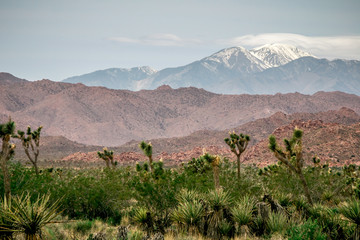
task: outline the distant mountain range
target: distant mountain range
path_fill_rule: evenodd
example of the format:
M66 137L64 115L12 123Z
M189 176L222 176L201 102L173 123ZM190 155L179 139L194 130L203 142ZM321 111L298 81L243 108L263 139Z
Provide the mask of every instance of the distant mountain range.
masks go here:
M62 81L72 83L82 83L88 86L103 86L107 88L132 90L153 89L165 84L175 88L192 86L216 93L235 94L268 94L298 92L305 94L312 94L318 91L341 91L360 95L360 61L352 60L332 60L320 59L293 46L280 44L270 44L250 50L240 47L235 47L224 49L210 56L184 66L157 71L148 67L138 67L129 69L115 68L97 71L79 76L70 77Z

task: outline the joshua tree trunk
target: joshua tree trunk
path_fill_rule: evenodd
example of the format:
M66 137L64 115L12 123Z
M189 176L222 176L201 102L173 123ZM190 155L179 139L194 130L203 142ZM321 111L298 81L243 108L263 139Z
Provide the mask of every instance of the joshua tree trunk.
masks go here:
M4 183L4 193L7 201L9 201L11 196L11 191L10 178L8 170L6 163L7 162L5 157L2 156L1 159L1 168L3 173Z
M220 189L219 173L219 168L218 166L214 166L213 168L214 174L213 172L214 176L214 182L215 188L216 190Z
M149 158L149 162L151 173L153 170L153 161L152 156L147 157Z
M116 167L116 163L114 162L113 158L110 159L112 167L115 168Z
M10 175L7 167L7 163L11 158L14 154L15 144L11 144L10 141L11 137L14 132L15 128L15 124L11 119L9 116L9 120L5 125L1 124L0 125L0 135L2 142L2 146L0 154L0 163L3 174L4 182L4 189L5 197L9 202L10 200L11 194L11 190Z
M240 169L241 170L240 155L241 154L237 155L237 177L239 181L241 177Z
M10 177L9 172L7 166L7 162L10 158L10 145L9 143L10 137L6 137L4 138L3 139L2 146L2 150L0 154L1 168L3 173L4 183L4 193L7 201L9 201L11 196L11 188Z
M305 195L307 199L310 204L310 205L314 205L313 204L310 193L306 180L302 172L299 172L298 175L300 179L303 186L303 187L305 194Z
M211 164L212 164L213 172L214 182L215 190L221 189L220 188L219 171L220 171L219 167L220 163L220 157L218 156L216 156L214 160L213 160Z
M39 150L36 151L38 152L34 152L34 158L32 158L28 150L28 149L25 148L25 152L30 161L33 165L37 176L38 174L39 176L39 169L38 171L37 161L39 153Z

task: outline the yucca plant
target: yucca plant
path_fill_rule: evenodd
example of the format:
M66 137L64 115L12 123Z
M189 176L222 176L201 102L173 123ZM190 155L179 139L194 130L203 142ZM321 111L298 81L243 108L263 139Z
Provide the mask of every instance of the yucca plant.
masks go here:
M197 192L193 190L183 189L181 189L180 192L181 193L176 196L177 201L181 203L182 202L191 202L200 201L202 199L202 195Z
M13 234L16 229L12 222L13 221L10 221L5 217L7 213L7 212L11 211L11 201L7 201L7 200L5 197L4 199L0 204L0 238L1 240L5 240L12 239Z
M309 204L307 200L304 196L301 196L293 200L293 204L298 212L303 216L308 216L309 214L310 205Z
M137 224L149 233L150 232L151 232L153 226L153 222L151 214L149 210L143 207L137 207L136 209L135 207L134 213L131 218L131 220Z
M229 208L232 203L232 199L229 193L229 192L222 190L224 189L219 189L217 190L211 190L207 195L207 200L209 204L209 206L212 211L216 211L221 210L227 208Z
M230 208L232 204L232 199L230 195L227 191L225 191L222 189L211 190L207 195L207 213L206 211L207 218L207 222L210 231L207 233L211 235L216 235L221 222L224 220L232 221L230 214Z
M355 199L350 202L347 203L339 209L340 213L350 222L356 225L356 228L354 232L354 239L359 239L360 237L360 201Z
M204 216L205 211L204 207L202 203L198 201L189 202L185 201L180 203L177 208L173 211L172 215L172 219L179 224L186 227L189 231L195 230L199 230L200 224L201 221Z
M226 220L222 220L219 225L218 228L218 229L220 236L225 237L226 237L230 238L232 235L233 228L234 228L232 223Z
M279 192L281 193L277 193L275 196L279 203L282 207L289 207L291 205L292 201L292 194L286 193L288 194L283 193Z
M287 230L288 222L287 216L284 214L280 212L276 213L275 212L271 212L266 222L266 226L268 230L271 234L277 233L282 234Z
M13 231L21 232L25 234L25 240L32 240L41 239L42 232L42 228L46 225L53 222L53 220L62 212L59 212L60 205L58 200L53 203L54 204L49 204L50 195L48 194L38 197L35 202L31 202L31 198L30 194L24 195L13 197L12 200L12 207L5 212L3 217L13 225Z
M246 196L240 200L232 209L231 207L231 213L234 221L238 224L240 228L245 225L249 225L252 220L254 210L256 202L255 199L252 198L248 196Z

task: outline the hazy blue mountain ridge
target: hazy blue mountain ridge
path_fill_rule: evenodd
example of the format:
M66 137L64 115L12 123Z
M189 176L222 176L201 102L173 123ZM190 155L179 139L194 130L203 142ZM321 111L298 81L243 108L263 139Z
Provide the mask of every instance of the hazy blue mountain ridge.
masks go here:
M102 70L66 79L63 81L74 83L82 83L89 86L103 86L115 89L126 89L135 91L143 89L155 89L162 85L168 85L174 88L194 86L192 87L203 88L211 92L229 94L267 94L297 92L312 94L318 91L341 91L360 95L360 62L355 60L331 60L317 58L293 46L278 44L272 44L250 50L240 47L231 47L220 51L193 63L183 66L156 71L148 67L125 69L112 69Z
M146 67L135 67L130 69L122 68L111 68L103 70L99 70L94 72L78 76L71 77L62 81L72 83L82 83L88 86L102 86L115 89L134 89L134 82L146 78L157 72L155 70L149 67L145 66Z

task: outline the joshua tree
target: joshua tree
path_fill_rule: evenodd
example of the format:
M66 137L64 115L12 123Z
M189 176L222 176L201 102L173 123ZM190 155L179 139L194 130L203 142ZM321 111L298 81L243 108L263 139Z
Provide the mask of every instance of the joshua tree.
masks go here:
M144 141L142 141L139 145L139 147L144 153L148 158L149 159L149 163L151 171L153 171L153 165L152 167L153 162L152 155L152 146L151 142L147 143Z
M240 158L241 154L245 151L248 145L249 140L250 142L250 137L241 133L238 136L234 131L232 132L233 133L229 132L230 138L226 138L224 139L225 143L229 146L232 152L236 155L237 161L237 174L239 180L240 178Z
M30 126L28 126L26 133L23 131L18 130L18 136L17 136L21 141L26 154L28 158L33 165L36 173L38 176L39 172L37 164L39 154L40 136L42 128L42 126L38 127L38 129L34 131L32 131Z
M113 159L113 151L109 151L105 146L103 149L103 152L98 151L97 153L99 158L103 159L106 163L107 168L110 168L110 162L113 168L115 168L116 164Z
M10 178L7 166L7 163L11 158L14 154L15 144L11 144L10 141L11 138L14 133L15 129L15 124L10 117L8 122L4 124L0 124L0 137L2 140L2 146L0 154L0 160L1 168L3 173L5 197L9 203L10 200L11 192Z
M214 182L215 188L216 190L220 189L219 173L220 157L218 156L214 156L209 154L204 151L204 154L200 157L210 163L213 169Z
M275 136L270 135L269 140L269 148L274 154L277 159L287 166L289 170L295 173L299 177L305 193L305 195L309 203L309 204L313 205L308 186L305 178L302 171L303 166L304 162L302 151L302 141L303 131L299 129L295 128L291 139L284 139L284 142L286 149L284 150L277 144Z

